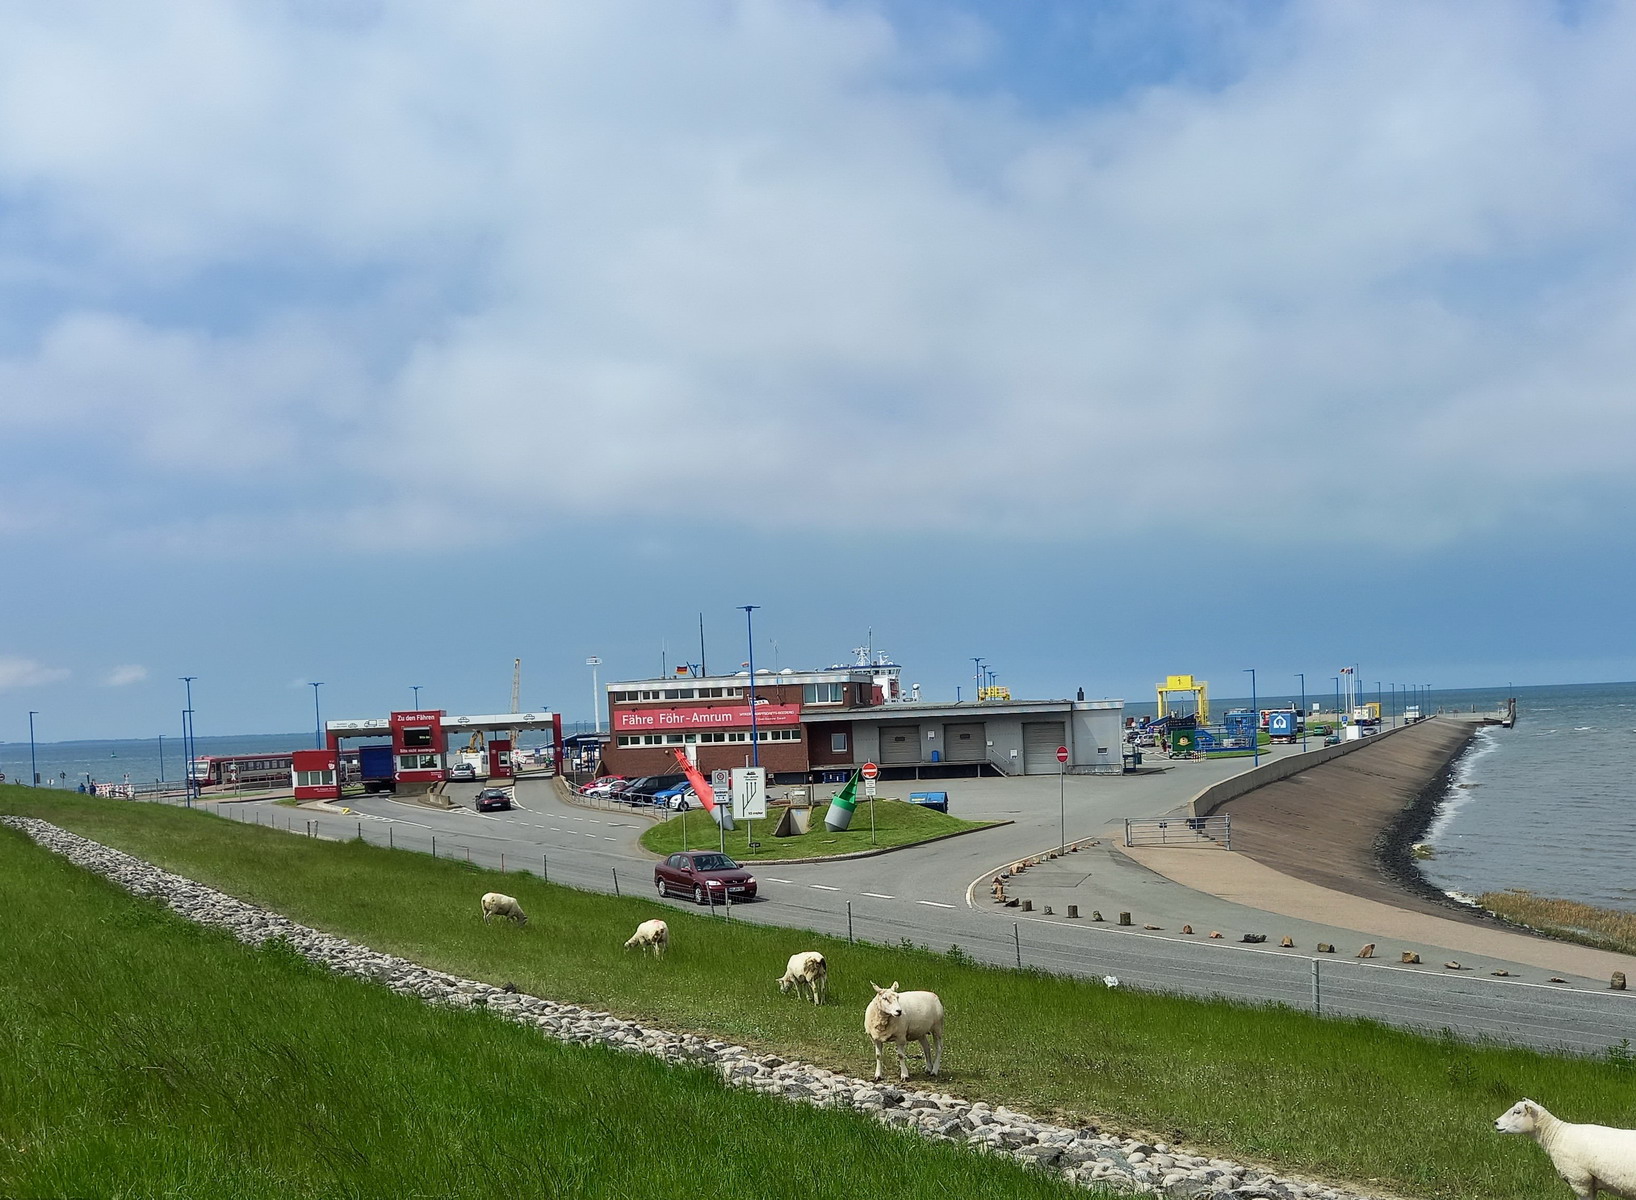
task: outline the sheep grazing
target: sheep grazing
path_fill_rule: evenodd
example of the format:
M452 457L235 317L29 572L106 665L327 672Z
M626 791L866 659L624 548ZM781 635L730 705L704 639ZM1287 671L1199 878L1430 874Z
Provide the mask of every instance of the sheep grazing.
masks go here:
M484 922L487 923L491 917L496 916L513 919L518 925L526 925L528 918L515 898L504 894L491 892L483 895L480 903Z
M944 1009L936 993L925 991L899 992L896 980L888 989L870 983L876 994L867 1007L864 1016L865 1032L874 1045L876 1063L874 1079L878 1082L882 1077L882 1050L888 1042L894 1043L900 1068L900 1080L908 1080L906 1045L911 1039L919 1043L928 1066L928 1073L934 1077L939 1073L943 1043Z
M640 949L651 948L656 957L662 954L668 945L668 926L664 920L655 919L642 922L633 935L623 946L627 949L636 948Z
M810 991L814 1004L821 1004L827 987L827 963L821 953L809 951L796 953L789 958L784 976L777 981L780 991L787 994L791 987L795 987L798 996L802 995L802 984Z
M1530 1135L1545 1150L1557 1172L1581 1200L1596 1200L1599 1190L1636 1200L1636 1130L1614 1128L1600 1125L1571 1123L1559 1120L1534 1101L1522 1099L1494 1122L1498 1132Z

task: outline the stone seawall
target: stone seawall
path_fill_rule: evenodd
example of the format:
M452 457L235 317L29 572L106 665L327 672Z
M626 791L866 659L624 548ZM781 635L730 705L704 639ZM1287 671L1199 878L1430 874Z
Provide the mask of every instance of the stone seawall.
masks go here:
M1292 768L1264 782L1218 795L1210 788L1197 799L1199 813L1230 813L1234 850L1295 878L1403 908L1486 923L1485 915L1455 902L1425 882L1409 858L1409 848L1429 824L1454 764L1479 726L1457 717L1440 717L1350 745L1347 753L1314 762L1292 759L1273 765ZM1227 782L1236 783L1257 773L1251 772Z

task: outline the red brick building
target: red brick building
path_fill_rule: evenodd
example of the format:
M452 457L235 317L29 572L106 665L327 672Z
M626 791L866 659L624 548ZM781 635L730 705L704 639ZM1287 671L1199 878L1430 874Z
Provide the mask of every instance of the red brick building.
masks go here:
M863 666L799 672L758 671L754 683L754 718L752 722L751 681L748 672L730 676L687 676L606 684L610 738L603 757L608 771L631 777L676 771L675 750L688 753L706 773L717 768L743 767L755 760L775 776L805 775L818 768L853 765L855 758L850 714L880 706L896 696L896 677L883 678L878 670Z

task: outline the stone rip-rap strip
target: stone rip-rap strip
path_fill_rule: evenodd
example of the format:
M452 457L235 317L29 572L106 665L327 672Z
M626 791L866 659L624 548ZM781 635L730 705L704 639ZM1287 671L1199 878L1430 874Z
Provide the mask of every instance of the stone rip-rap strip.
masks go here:
M905 1128L930 1139L962 1143L977 1150L1008 1155L1082 1185L1098 1185L1111 1190L1219 1200L1377 1200L1367 1195L1268 1173L1223 1159L1190 1154L1171 1146L1048 1124L1000 1106L868 1081L699 1036L651 1028L604 1013L518 993L436 971L309 928L38 819L7 816L0 821L24 831L39 844L141 896L155 896L188 920L229 930L239 941L253 945L282 937L303 956L334 971L375 982L430 1003L480 1008L572 1044L595 1044L650 1054L665 1061L711 1067L728 1083L792 1101L869 1112L885 1125Z

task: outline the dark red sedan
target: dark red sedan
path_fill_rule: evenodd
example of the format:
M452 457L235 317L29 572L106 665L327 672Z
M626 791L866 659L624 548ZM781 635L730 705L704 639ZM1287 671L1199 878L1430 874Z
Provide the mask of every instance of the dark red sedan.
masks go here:
M691 895L696 903L720 903L729 898L735 901L754 898L758 892L755 877L729 857L718 852L688 851L672 855L655 866L654 879L658 894L663 897L675 892Z

